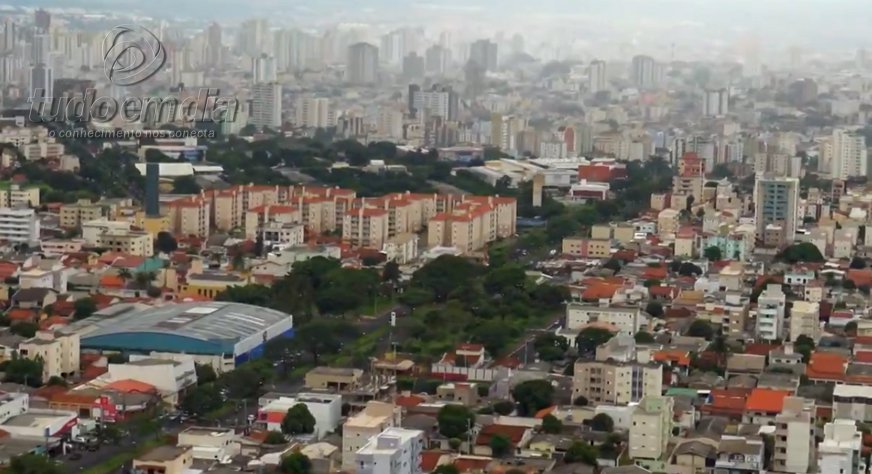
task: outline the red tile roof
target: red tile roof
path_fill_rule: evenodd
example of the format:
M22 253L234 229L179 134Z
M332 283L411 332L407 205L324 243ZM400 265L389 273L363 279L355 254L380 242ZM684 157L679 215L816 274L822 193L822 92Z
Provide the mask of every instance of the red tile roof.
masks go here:
M108 384L105 389L113 390L125 393L157 393L156 387L150 384L136 380L130 379L124 379Z
M542 419L546 416L552 414L557 408L557 406L552 406L550 407L544 408L538 411L534 416L534 418L538 419Z
M398 406L406 408L416 406L421 404L427 401L421 397L416 395L404 396L400 396L396 397L396 398L394 403Z
M33 321L36 317L36 311L29 309L18 308L14 308L6 312L6 314L10 321Z
M806 375L809 379L839 381L844 380L848 362L848 358L837 354L823 352L817 351L812 354L806 369Z
M513 445L516 445L522 441L524 436L528 429L529 428L523 426L507 425L493 424L483 427L476 439L475 444L481 446L488 446L492 438L496 435L501 435L510 440Z
M422 471L427 472L431 472L437 468L439 461L448 453L441 451L422 451L421 454L421 460L420 464Z
M746 411L754 412L779 413L782 411L785 398L792 395L791 391L767 389L761 388L754 388L748 398L745 407Z
M764 356L768 357L769 353L774 350L778 349L782 346L776 344L758 343L750 343L745 346L744 354L748 354Z

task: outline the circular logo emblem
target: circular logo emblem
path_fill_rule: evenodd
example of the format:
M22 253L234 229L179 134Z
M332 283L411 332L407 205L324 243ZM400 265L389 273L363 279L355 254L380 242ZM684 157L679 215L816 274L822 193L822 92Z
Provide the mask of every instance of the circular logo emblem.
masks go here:
M128 86L138 84L148 79L158 72L164 65L166 61L166 51L157 36L147 29L137 26L122 25L114 28L108 32L103 41L102 47L105 75L111 83L121 86Z

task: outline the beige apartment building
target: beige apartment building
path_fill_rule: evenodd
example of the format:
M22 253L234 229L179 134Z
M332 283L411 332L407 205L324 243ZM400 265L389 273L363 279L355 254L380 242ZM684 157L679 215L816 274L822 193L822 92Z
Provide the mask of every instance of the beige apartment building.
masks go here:
M119 252L137 256L148 257L152 256L154 251L154 243L152 234L144 231L120 230L107 230L98 235L94 242L97 248L105 248L115 252Z
M40 189L37 187L29 187L25 188L14 184L7 189L0 189L0 207L40 207Z
M439 246L455 247L463 253L472 253L480 250L489 242L514 235L516 231L516 199L487 196L460 197L459 202L451 196L445 196L443 203L444 209L430 219L428 229L428 243L430 247Z
M804 335L816 342L821 338L822 332L820 318L820 305L814 302L800 301L795 301L791 310L790 319L790 341L796 341L799 336Z
M402 409L394 404L375 401L370 401L362 411L353 416L349 417L342 427L342 470L354 470L356 453L367 444L369 440L388 428L399 427L401 423Z
M42 358L43 364L43 383L53 376L66 376L79 372L80 338L78 333L57 331L38 331L35 336L21 343L18 349L20 356L30 359Z
M174 200L163 206L162 212L166 217L166 222L173 233L177 235L190 236L195 236L205 238L209 236L211 225L211 208L209 200L201 196L192 196Z
M658 364L625 363L610 361L577 361L574 366L573 385L573 400L581 395L593 403L624 405L642 400L646 396L659 396L662 392L662 366Z
M585 258L607 258L611 255L610 251L611 247L609 240L599 240L573 237L563 238L562 247L562 254L567 255Z
M342 234L343 240L356 247L361 247L381 249L389 237L389 212L383 209L367 208L361 208L359 209L352 209L346 212L342 228Z
M663 209L658 215L658 222L657 220L658 228L658 235L662 237L670 236L674 236L677 234L679 225L679 211L672 209Z
M648 395L643 398L635 408L631 416L631 424L629 436L629 457L634 460L661 460L667 453L667 448L672 432L674 401L672 397L665 397L657 395Z
M102 217L108 217L106 207L98 203L92 203L90 200L84 199L72 204L63 204L60 208L59 222L61 227L71 229L79 227L82 223L99 219Z

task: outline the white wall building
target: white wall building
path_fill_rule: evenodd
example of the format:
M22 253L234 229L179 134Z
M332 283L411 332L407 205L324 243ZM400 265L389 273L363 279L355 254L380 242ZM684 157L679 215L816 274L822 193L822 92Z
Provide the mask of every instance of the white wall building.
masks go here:
M252 86L249 120L249 124L259 127L266 127L276 129L280 129L282 124L282 88L281 84L275 83L260 83Z
M0 240L4 240L13 243L23 243L35 245L39 242L40 232L40 221L34 209L20 208L0 208Z
M708 89L703 92L702 103L702 115L708 117L719 117L727 115L729 112L729 90L725 88L719 89Z
M108 364L108 373L100 378L105 377L109 383L131 379L147 383L155 387L160 393L163 399L169 403L174 404L178 402L179 394L189 387L196 385L197 379L195 365L193 358L189 356L173 360L143 356L131 355L128 363L118 364Z
M632 416L632 424L629 437L629 455L631 459L659 460L665 455L672 430L672 422L674 401L671 397L653 396L646 396L635 409Z
M329 99L325 98L304 98L297 104L296 113L296 125L299 126L315 128L326 128L335 125L335 116L332 110Z
M565 326L568 331L576 331L593 322L598 322L612 324L618 329L619 334L633 336L640 330L642 321L641 312L640 308L626 307L608 307L575 302L566 304L566 318Z
M850 419L838 419L824 425L824 440L818 446L818 467L821 474L833 473L848 474L858 474L866 472L866 465L861 455L862 445L862 433L857 429L856 422Z
M361 474L419 474L423 473L421 465L421 454L424 448L424 433L419 430L412 430L400 428L389 428L372 439L356 453L356 473Z
M258 420L266 425L266 429L270 431L281 431L281 424L288 410L298 404L304 404L316 420L315 430L312 436L316 439L321 439L329 433L335 431L341 422L341 413L342 399L341 395L335 394L300 393L295 397L280 397L259 410Z
M867 173L867 150L864 136L841 129L837 129L833 131L831 142L831 148L827 149L833 153L829 156L830 172L833 179L846 179L850 177L860 176L865 177Z
M3 393L0 396L0 423L3 423L7 420L15 416L23 414L28 411L29 403L29 394L22 392L17 393Z
M759 338L769 341L782 338L784 331L784 323L786 299L780 284L769 284L765 290L761 293L758 299L756 326L756 332Z
M190 427L179 433L177 443L179 447L186 446L191 447L194 459L216 460L222 463L227 463L234 457L240 454L241 446L238 437L233 428Z

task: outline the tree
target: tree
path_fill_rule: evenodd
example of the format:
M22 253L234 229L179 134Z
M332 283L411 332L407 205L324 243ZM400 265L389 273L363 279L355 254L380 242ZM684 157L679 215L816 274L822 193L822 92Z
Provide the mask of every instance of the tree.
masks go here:
M255 284L240 286L230 286L214 297L218 301L226 301L267 307L271 305L274 297L273 290L265 285Z
M512 449L512 444L509 438L501 434L496 434L491 437L489 444L493 457L501 458L506 456L511 453Z
M653 317L657 318L661 318L664 314L664 310L662 304L656 301L650 301L646 306L645 311Z
M31 338L35 336L37 331L39 330L39 326L35 323L25 321L13 323L10 327L10 332L17 335L21 336L25 338Z
M533 346L540 359L546 361L553 361L562 359L569 348L569 343L565 337L559 336L552 333L545 333L536 337Z
M856 335L857 331L857 322L855 321L850 321L845 325L844 330L845 334L851 336L852 336Z
M614 336L613 332L607 329L592 327L581 330L576 338L576 345L580 354L593 354L596 352L596 348L610 340Z
M147 289L149 287L156 277L156 273L152 271L143 271L139 272L136 272L133 277L137 288L143 289Z
M842 283L843 288L847 290L853 290L857 287L856 286L853 280L849 279L846 278Z
M682 276L692 276L701 275L703 272L702 268L690 262L682 262L678 269L678 273Z
M473 280L484 272L484 268L466 258L449 255L443 255L429 262L413 274L411 282L412 287L428 289L432 291L437 301L444 301L450 293L459 288L467 289L472 286Z
M341 348L341 337L351 338L359 334L356 328L346 322L321 319L311 322L301 327L297 332L293 340L300 348L308 352L312 357L314 365L318 365L321 356L338 352Z
M42 386L43 362L41 359L28 359L14 354L12 359L6 363L4 370L5 376L4 381L9 382L27 385L34 387Z
M465 434L475 423L475 416L467 407L460 405L446 405L438 411L437 417L439 432L444 436L450 438L459 438Z
M176 240L172 234L166 231L162 231L157 234L155 242L155 247L158 251L166 254L170 254L178 249L178 244Z
M542 423L542 430L546 433L553 434L557 434L561 432L563 428L563 424L561 420L554 416L549 414L543 418Z
M699 337L709 340L713 337L714 331L710 323L707 321L699 319L695 319L691 324L687 331L687 335L691 337Z
M46 456L37 454L25 454L12 458L8 468L6 472L10 474L61 474L63 471L61 465Z
M217 386L213 384L198 386L187 392L182 400L181 405L182 410L196 416L201 416L219 409L223 404L222 396Z
M83 297L85 298L80 298L74 301L74 320L78 320L86 318L92 315L97 309L96 303L92 298L88 297Z
M175 194L200 194L201 188L193 176L181 176L174 179L172 192Z
M715 246L712 246L705 248L703 254L706 259L713 262L718 261L722 259L722 253L719 247Z
M589 401L586 397L582 396L578 396L573 400L573 404L574 406L583 407L588 405Z
M601 413L596 415L592 418L590 423L591 429L595 431L606 432L612 432L614 429L614 422L610 416L604 413Z
M518 416L531 416L540 410L549 407L553 405L554 392L554 388L548 380L541 379L539 380L531 380L523 382L515 386L511 391L512 395L518 406Z
M644 344L656 342L654 338L650 333L643 331L638 331L634 337L636 343Z
M48 380L46 384L46 385L50 386L54 386L67 387L67 383L65 379L59 376L51 376Z
M217 384L228 391L228 397L235 399L253 398L259 395L259 389L274 373L272 364L261 359L238 366L235 370L223 373L218 379Z
M197 377L197 382L199 385L203 385L214 382L218 379L217 375L214 369L211 365L207 364L195 364L195 369Z
M399 296L398 301L413 308L425 305L430 303L433 301L434 297L433 291L422 288L408 288Z
M399 265L396 261L392 260L386 263L382 271L382 281L389 282L396 284L399 280L401 276Z
M815 341L811 338L802 333L794 342L794 348L796 352L802 354L804 363L808 363L810 359L811 354L815 347Z
M122 281L125 286L127 282L131 280L133 276L131 271L127 268L122 268L118 270L117 275Z
M501 400L493 405L494 412L500 415L504 416L509 415L514 412L515 408L515 404L510 401L506 400Z
M595 466L597 462L597 453L594 447L582 441L575 441L570 446L565 453L564 460L567 463L582 463Z
M523 289L526 282L526 274L524 268L519 265L509 264L490 271L486 273L483 283L484 290L492 294L501 294L512 288Z
M270 445L279 445L284 444L288 441L283 433L276 431L271 431L267 433L263 443Z
M781 253L776 256L776 259L791 263L806 262L823 262L825 259L815 244L808 242L803 242L799 243L796 243L784 249Z
M494 355L500 354L510 341L511 337L511 328L499 320L492 320L479 325L475 327L472 332L472 341L483 345L488 353Z
M622 266L621 267L621 263L618 259L612 258L605 263L602 268L611 270L615 272L616 273L620 271Z
M290 435L310 434L314 432L316 421L306 405L302 403L298 403L288 410L281 424L282 433Z
M280 472L287 474L312 474L312 463L310 459L299 451L295 451L281 459L281 463L279 468Z

